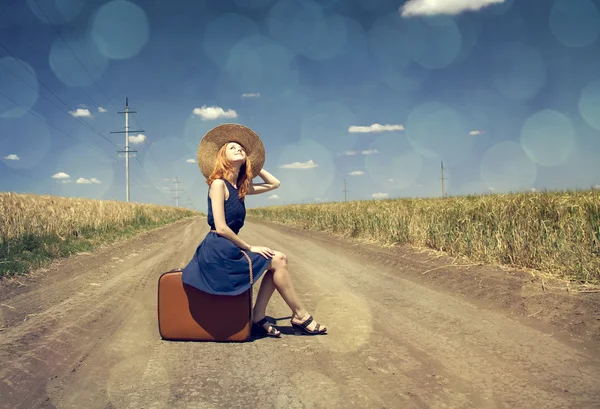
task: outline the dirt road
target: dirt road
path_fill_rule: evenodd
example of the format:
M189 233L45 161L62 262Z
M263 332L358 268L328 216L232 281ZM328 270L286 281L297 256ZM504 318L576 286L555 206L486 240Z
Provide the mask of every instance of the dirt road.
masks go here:
M330 328L327 337L295 337L289 326L289 310L276 292L267 313L277 319L284 336L280 339L263 338L240 344L162 341L159 337L156 310L157 279L161 273L184 265L209 229L203 217L150 232L130 241L71 258L23 280L0 284L0 406L8 408L270 408L320 407L335 408L600 408L600 294L574 294L531 280L531 276L484 266L448 266L452 260L405 248L386 249L330 235L248 220L241 234L250 243L269 246L286 254L299 293L314 316Z

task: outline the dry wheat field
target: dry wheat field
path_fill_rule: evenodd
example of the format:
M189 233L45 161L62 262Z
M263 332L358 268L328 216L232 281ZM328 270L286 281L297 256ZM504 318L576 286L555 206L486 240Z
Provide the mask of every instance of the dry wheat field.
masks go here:
M407 244L443 251L453 256L464 256L474 261L540 270L558 277L583 283L600 284L600 191L591 189L583 191L534 192L506 194L494 194L422 199L394 199L280 206L249 209L249 216L309 229L314 229L377 242L383 245Z
M367 240L386 245L405 244L447 252L450 256L462 256L477 262L498 264L544 271L557 277L583 283L600 284L600 190L580 191L540 192L477 195L456 197L419 199L392 199L262 207L248 209L248 217ZM91 243L106 240L106 233L160 226L185 218L204 215L198 211L167 206L10 193L0 193L0 276L10 274L15 267L15 254L19 253L19 260L31 260L20 268L36 265L32 257L22 257L45 249L48 258L64 255L65 242L75 243L84 236ZM72 252L82 251L76 245Z
M139 230L165 225L187 217L201 215L198 211L168 206L161 206L144 204L39 195L8 193L0 193L0 277L25 272L31 268L39 267L55 258L89 250L100 243L110 242L123 235L127 236Z

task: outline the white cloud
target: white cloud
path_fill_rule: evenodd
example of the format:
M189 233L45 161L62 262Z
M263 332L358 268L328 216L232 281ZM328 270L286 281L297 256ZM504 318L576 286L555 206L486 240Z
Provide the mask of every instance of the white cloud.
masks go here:
M366 155L378 153L379 152L375 149L368 149L370 150L365 150L361 151L361 154Z
M469 132L469 135L473 136L482 135L484 132L480 130L473 130Z
M143 134L139 134L134 136L129 136L129 142L133 144L139 144L143 143L146 139L146 136Z
M403 17L418 16L428 16L440 14L456 15L466 11L478 11L483 8L495 4L504 3L505 0L409 0L400 7L400 12Z
M309 160L309 161L301 163L302 162L294 162L290 164L285 164L279 167L282 167L280 168L297 169L308 169L317 167L319 166L312 161L314 160Z
M98 111L102 113L108 112L107 109L106 109L102 107L98 107Z
M17 156L19 155L13 154L11 154L3 158L6 160L19 160L21 159Z
M379 199L386 198L388 197L388 193L376 193L371 196L375 199Z
M355 176L361 175L364 175L364 171L354 171L349 174Z
M275 200L281 198L276 194L274 194L270 196L269 195L268 199Z
M315 198L314 200L318 202L325 202L329 199L325 198Z
M367 133L376 132L391 131L395 131L404 130L404 127L401 125L388 125L390 124L383 125L376 123L369 126L350 126L348 131L352 133Z
M57 183L66 184L71 183L70 175L67 174L63 172L60 172L53 175L52 178L57 179ZM77 184L99 184L102 182L96 178L87 179L83 178L78 178L76 181Z
M189 163L194 163L194 164L198 162L194 159L187 159L186 162Z
M352 156L357 154L357 152L355 151L345 151L343 154L348 156Z
M93 118L89 109L85 108L78 108L77 110L68 112L74 117L86 117Z
M242 98L255 98L260 97L260 93L244 93L243 95L242 93Z
M394 180L395 179L391 178L387 180L390 182L394 182Z
M223 108L214 106L212 107L208 107L204 105L200 108L195 108L193 111L194 114L199 116L203 120L214 120L220 118L237 118L237 114L235 110L230 109L226 111L223 110Z
M88 179L81 177L76 180L77 185L78 184L99 184L102 182L96 178L95 178Z
M53 175L52 178L57 179L67 179L71 176L63 172L60 172Z

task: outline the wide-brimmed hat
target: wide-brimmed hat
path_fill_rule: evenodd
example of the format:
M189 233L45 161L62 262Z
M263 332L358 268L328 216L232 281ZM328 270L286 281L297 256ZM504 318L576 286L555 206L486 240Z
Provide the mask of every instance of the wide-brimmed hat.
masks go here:
M265 159L265 153L264 146L259 136L251 129L245 126L238 124L222 124L212 129L206 133L200 142L197 153L198 163L202 173L207 179L214 170L216 162L216 155L223 145L233 141L238 143L244 147L246 152L246 156L250 159L252 170L252 178L256 177L263 167Z

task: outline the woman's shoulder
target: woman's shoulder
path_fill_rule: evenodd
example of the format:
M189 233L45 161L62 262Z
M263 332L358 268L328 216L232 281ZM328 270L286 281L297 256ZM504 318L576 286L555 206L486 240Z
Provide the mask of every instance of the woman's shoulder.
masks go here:
M219 179L215 179L208 183L209 185L210 186L216 183L218 187L219 186L225 185L226 186L231 185L233 188L233 185L225 178L217 178Z
M226 185L224 181L220 179L215 179L210 183L209 190L209 196L214 193L217 192L222 192L224 193L227 189Z

